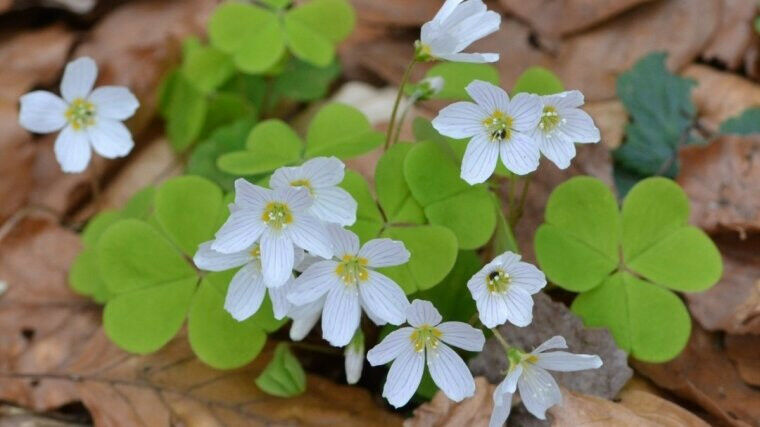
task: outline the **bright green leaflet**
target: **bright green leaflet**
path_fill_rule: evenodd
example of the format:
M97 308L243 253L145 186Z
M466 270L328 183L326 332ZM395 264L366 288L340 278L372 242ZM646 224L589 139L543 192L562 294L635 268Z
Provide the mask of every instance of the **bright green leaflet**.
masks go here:
M760 107L755 107L751 108L748 108L739 115L728 119L720 124L720 133L725 134L748 135L760 133Z
M714 244L704 232L687 224L689 210L686 196L677 184L667 178L649 178L638 183L628 194L619 213L613 194L601 181L586 177L576 177L557 187L550 197L545 214L546 221L535 234L535 250L538 261L548 278L562 288L581 293L572 306L588 325L609 327L620 345L641 360L660 362L676 357L688 339L690 321L681 301L671 290L694 292L707 289L719 280L722 270L721 257Z
M563 92L564 86L558 77L551 71L542 67L536 66L527 69L519 76L512 89L511 93L513 96L519 93L533 93L539 95L548 95Z
M403 174L404 161L406 156L413 146L406 143L397 143L389 148L378 161L375 170L375 182L378 202L391 224L422 224L426 222L425 215L421 206L412 196Z
M335 54L335 48L330 41L312 28L290 14L285 14L284 21L284 31L286 42L293 55L302 60L319 67L323 67L328 65L334 60Z
M286 18L296 20L302 24L334 44L340 42L350 35L354 27L356 18L354 10L348 1L344 0L313 0L309 2L302 4L291 10L286 14Z
M307 131L305 157L309 158L321 156L336 156L342 158L353 157L367 152L377 147L382 143L383 137L382 133L374 130L366 117L356 108L340 103L331 103L320 109L311 122Z
M290 5L291 4L291 0L261 0L262 2L271 6L277 9L283 9Z
M520 252L514 235L504 214L500 198L493 193L491 193L497 220L493 236L491 241L492 255L498 255L507 251L511 251L516 253Z
M443 89L432 99L471 100L465 89L473 80L485 81L499 86L499 76L498 71L494 66L483 64L461 63L453 62L443 62L434 66L426 73L426 77L441 76L444 80L444 84Z
M357 218L355 223L348 228L358 236L362 243L377 237L384 226L384 219L370 191L369 185L363 177L356 172L347 169L343 182L339 185L351 194L351 195L357 202Z
M181 152L188 148L199 136L203 127L207 112L208 105L204 94L191 83L180 73L173 76L167 84L165 106L165 117L167 121L166 130L170 141L174 149Z
M240 151L244 149L246 139L253 125L250 120L239 120L231 124L219 128L205 141L197 145L191 155L185 173L200 176L212 181L228 192L233 190L234 180L241 176L227 173L217 167L217 159L224 154L235 151ZM252 178L251 176L243 175L247 178Z
M228 55L212 47L205 46L201 46L190 51L184 59L181 68L182 74L202 92L207 93L219 87L233 75L235 71L234 64Z
M290 351L286 344L280 343L276 348L272 359L266 367L256 379L255 382L260 389L268 394L280 397L292 397L303 393L306 389L306 375L299 361Z
M258 116L257 106L255 105L243 95L237 92L219 91L208 96L207 101L207 112L204 124L200 135L200 139L206 139L212 135L218 128L231 124L241 120L256 120Z
M279 167L296 163L300 160L303 147L303 143L298 135L285 123L278 119L270 119L260 123L252 129L246 141L246 149L225 154L219 157L217 164L221 170L231 174L242 175L255 175L273 171Z
M339 63L335 61L324 67L317 67L306 62L296 59L287 62L282 73L276 77L273 87L273 94L294 100L303 101L312 101L323 98L327 93L331 83L340 75L341 68Z

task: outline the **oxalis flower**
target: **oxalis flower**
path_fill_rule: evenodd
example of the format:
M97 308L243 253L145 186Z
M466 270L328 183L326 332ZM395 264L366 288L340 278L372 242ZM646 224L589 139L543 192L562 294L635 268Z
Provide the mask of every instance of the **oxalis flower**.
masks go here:
M291 307L286 297L294 279L292 275L285 285L278 287L268 287L264 279L262 272L260 244L256 243L242 251L227 254L216 251L212 249L213 240L201 244L193 259L196 266L202 270L213 271L223 271L235 268L241 267L233 277L229 285L224 305L225 310L229 312L232 317L239 321L243 321L256 313L259 309L268 290L272 303L275 319L282 319L287 315ZM303 250L294 247L294 259L297 265L304 256Z
M537 95L521 93L510 99L504 90L490 83L475 80L466 87L467 92L475 102L458 102L444 108L433 121L433 125L441 134L455 138L470 138L462 161L461 178L471 184L484 182L494 173L499 156L507 169L516 174L523 175L532 172L538 167L540 155L538 145L532 135L541 119L542 103Z
M290 187L301 187L307 189L313 203L309 209L312 214L323 221L338 224L342 226L351 226L356 220L357 203L347 191L337 186L344 178L344 164L338 159L334 157L318 157L309 160L297 167L282 167L276 170L270 179L270 187L275 190Z
M567 168L576 154L574 143L595 143L600 141L600 132L589 115L579 108L584 102L584 95L579 91L574 90L540 97L542 108L541 118L533 133L533 139L537 141L540 152L561 169Z
M288 297L289 301L296 306L312 303L326 296L322 313L322 323L323 337L333 346L342 347L349 343L359 325L362 308L367 312L371 319L398 325L404 321L404 313L409 303L402 289L393 281L372 268L385 267L399 265L407 262L410 255L402 242L384 238L370 240L360 248L358 237L353 233L334 225L328 225L327 229L332 241L334 259L316 262L304 271L296 280Z
M93 89L98 72L96 63L90 57L81 57L66 65L60 88L63 99L50 92L38 90L21 96L19 120L20 125L31 132L46 133L61 131L54 144L55 156L63 171L69 173L76 173L84 171L91 160L91 146L100 156L111 159L126 156L132 149L134 145L130 132L122 122L133 115L139 105L137 98L125 87L105 86Z
M499 14L488 10L482 0L447 0L432 20L424 24L421 29L421 38L415 44L415 55L417 60L422 61L438 59L460 62L485 63L498 61L499 55L495 53L462 53L462 51L475 41L495 32L499 29L501 18Z
M494 403L494 409L489 423L489 427L500 427L505 423L510 413L512 396L518 388L523 403L530 413L540 419L545 419L545 411L554 405L561 403L561 392L556 382L547 370L567 372L598 368L602 366L602 361L597 355L575 354L562 351L545 352L552 349L566 349L567 345L564 338L560 336L554 336L529 353L525 353L513 348L509 350L508 355L510 366L507 376L494 391L493 397Z
M507 251L486 265L469 280L467 285L476 303L480 320L485 327L492 328L508 321L520 327L526 326L532 322L533 295L546 285L545 275L537 268L531 264L520 261L520 255Z
M344 363L347 382L349 384L356 384L361 377L364 361L364 355L365 351L364 342L364 336L360 328L358 329L351 341L344 349Z
M481 351L485 341L482 331L462 322L441 322L442 318L431 302L422 300L414 300L406 311L406 317L410 327L402 327L392 332L368 352L367 359L372 366L378 366L392 361L383 390L383 396L396 408L403 406L408 402L417 389L421 381L426 360L433 382L452 400L458 402L474 394L475 388L473 377L462 358L447 344L469 351Z
M262 272L265 283L270 287L281 287L291 276L295 263L294 246L308 251L313 254L326 258L332 256L332 249L329 237L322 222L308 212L312 201L306 189L290 187L276 190L271 190L254 185L241 178L235 181L235 202L231 207L230 217L216 234L210 249L223 253L230 254L250 249L258 240Z

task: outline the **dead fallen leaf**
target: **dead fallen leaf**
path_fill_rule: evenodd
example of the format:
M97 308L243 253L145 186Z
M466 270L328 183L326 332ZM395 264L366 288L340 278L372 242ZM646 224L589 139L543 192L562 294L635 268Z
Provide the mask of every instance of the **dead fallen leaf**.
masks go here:
M739 68L747 50L753 43L757 43L753 23L758 5L755 0L723 0L723 4L720 24L713 38L702 54L703 58L709 61L716 61L724 65L731 70L735 70Z
M358 18L371 24L379 24L402 27L405 26L420 26L424 23L432 19L440 8L442 3L438 0L418 0L414 1L402 0L386 0L382 1L368 0L352 0L352 4L356 9Z
M697 84L692 93L693 101L697 109L700 123L712 131L717 130L720 123L729 118L738 115L746 109L760 105L760 86L753 82L732 73L724 72L699 64L693 64L683 70L683 76L694 79Z
M640 4L652 0L539 0L535 1L509 0L499 0L509 13L513 14L526 22L539 33L550 36L558 36L579 31L605 21L619 14Z
M485 377L475 377L476 392L473 396L458 403L451 400L439 390L430 402L424 403L414 410L413 417L404 421L404 427L457 427L461 426L478 427L487 427L493 407L493 393L495 386L489 383Z
M9 234L0 247L0 278L8 283L8 290L0 299L0 390L0 399L39 411L45 411L80 400L89 410L96 425L106 426L129 425L161 426L166 425L239 425L264 424L395 425L401 422L396 416L379 408L366 390L334 384L320 377L309 375L307 393L295 398L283 399L266 395L255 386L253 380L270 358L271 346L249 366L235 371L216 371L205 366L194 356L185 336L181 334L160 351L148 356L129 355L111 344L100 327L100 308L87 300L72 294L66 283L66 271L81 245L77 236L45 220L27 219Z
M738 426L755 426L760 418L760 391L747 386L739 376L735 368L726 356L719 335L707 332L694 323L689 343L679 357L669 362L660 364L651 364L634 361L634 366L638 372L647 377L660 386L683 398L694 402L727 424Z
M757 250L760 245L760 236L752 235L745 242L736 236L718 236L715 240L722 255L724 272L721 281L712 288L704 292L684 294L693 317L706 329L714 331L721 330L733 334L760 334L760 254Z
M570 427L592 425L599 425L620 427L624 426L637 427L643 426L650 427L660 426L679 427L708 427L708 424L695 415L675 404L650 393L635 390L631 391L625 391L621 394L619 403L614 402L594 396L585 395L568 390L563 390L563 403L550 409L549 413L553 419L553 427Z
M625 128L628 122L628 115L626 109L620 101L616 100L602 101L594 102L584 105L583 109L591 115L601 134L601 143L611 150L619 147L623 140L625 133Z
M747 384L755 386L760 386L760 335L728 335L725 339L725 343L728 356L736 365L740 376Z

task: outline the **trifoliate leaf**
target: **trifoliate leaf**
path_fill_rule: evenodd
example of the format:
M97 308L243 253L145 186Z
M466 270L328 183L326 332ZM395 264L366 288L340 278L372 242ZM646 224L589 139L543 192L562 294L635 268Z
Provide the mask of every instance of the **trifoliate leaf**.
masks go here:
M87 246L95 246L103 232L112 225L123 218L122 213L118 211L106 210L99 213L89 221L83 230L81 235L83 243Z
M206 117L203 128L201 132L201 138L206 139L215 131L219 128L233 123L240 120L256 120L258 115L257 107L242 95L236 92L222 92L220 91L213 94L208 97L207 102L208 107Z
M203 127L207 111L207 101L203 93L198 89L183 76L179 74L172 79L171 86L167 88L167 98L165 102L166 108L167 134L173 147L177 151L185 151L199 136Z
M499 78L498 70L491 65L453 62L443 62L434 66L426 73L426 77L441 76L444 80L444 85L442 90L438 94L433 96L431 99L471 100L465 89L473 80L479 80L488 82L498 86Z
M610 329L618 345L639 360L651 362L663 362L671 359L678 355L688 341L691 328L691 321L687 310L680 298L671 292L645 281L637 279L628 273L616 273L608 278L602 285L577 297L572 305L572 311L582 317L586 326L593 327L606 327Z
M266 71L277 63L283 55L285 48L285 41L278 17L272 12L259 7L247 4L234 2L225 2L216 9L209 22L209 36L212 45L218 49L231 55L237 67L242 71L249 73L260 73Z
M97 251L94 247L88 247L79 253L70 268L68 279L73 290L80 294L90 296L98 303L105 303L112 296L101 277L99 269Z
M365 242L378 236L384 225L384 219L370 191L369 185L363 177L354 171L347 170L343 181L339 186L348 191L357 203L357 218L355 223L347 228L359 236L361 242Z
M456 260L457 254L457 238L450 230L445 227L434 225L427 225L423 226L399 227L388 227L381 236L403 241L411 256L409 262L399 266L381 269L382 272L397 282L407 294L433 287L441 281L451 270Z
M353 29L355 21L355 11L348 1L344 0L314 0L302 4L287 12L285 17L286 21L293 20L297 21L334 44L343 40L350 34Z
M512 96L523 92L541 95L548 95L563 92L564 87L560 79L551 71L542 67L536 66L527 69L519 76L511 91Z
M306 375L298 360L290 351L286 343L279 343L276 348L272 359L266 367L255 380L256 385L263 391L271 395L282 397L291 397L296 396L302 393L306 390Z
M245 149L245 142L253 124L250 120L241 120L219 128L205 141L197 145L190 156L185 173L201 176L212 181L228 192L233 190L234 182L239 176L227 173L217 167L217 159L224 154Z
M415 295L415 298L431 301L445 319L453 321L469 322L476 309L475 302L466 285L467 281L482 268L483 263L475 251L460 251L458 255L454 266L443 281L431 289L422 291Z
M430 204L424 208L425 215L431 224L442 225L454 232L457 238L459 249L475 249L484 245L490 240L496 225L496 213L493 208L491 194L485 187L477 186L444 200Z
M246 150L233 152L222 155L218 160L217 165L221 170L231 174L240 175L252 175L270 172L282 166L297 162L301 157L301 152L303 148L303 144L299 136L283 121L276 119L272 119L260 123L253 128L246 141Z
M155 215L156 219L169 238L189 257L193 256L197 250L199 245L210 238L221 225L228 209L222 203L222 193L218 186L203 178L194 176L182 176L167 181L157 189L155 197Z
M307 25L290 14L286 14L284 18L284 31L286 42L293 55L302 60L319 67L323 67L328 65L333 61L335 54L335 48L331 41Z
M235 271L210 274L203 279L197 292L193 298L188 317L188 330L189 340L193 350L203 362L217 369L232 369L245 365L256 357L262 349L266 341L266 335L253 316L241 322L234 319L224 308L224 304L227 287Z
M201 46L190 51L184 58L181 68L183 75L202 92L208 93L218 88L233 75L235 68L231 58L223 52L212 47L205 46Z
M319 110L310 123L307 131L305 156L309 158L321 156L336 156L342 158L347 158L357 156L372 150L381 144L384 137L382 133L374 130L365 115L357 109L348 105L339 103L331 103Z
M327 93L331 83L337 78L340 73L340 66L338 62L333 62L324 67L317 67L306 62L296 59L289 61L282 73L277 76L274 82L273 91L277 96L281 96L298 101L311 101L323 98Z
M424 213L421 206L412 196L403 174L405 157L413 146L411 144L399 143L390 147L378 161L375 171L375 183L378 201L390 224L422 224L426 222Z
M746 135L760 133L760 107L755 107L744 110L740 115L728 119L722 123L721 123L719 132L723 134Z
M460 178L459 166L454 161L452 156L432 141L416 143L406 157L404 168L404 175L414 198L423 206L446 199L469 189L470 185Z
M155 188L150 186L142 189L132 195L121 211L123 218L147 219L153 211L154 205Z

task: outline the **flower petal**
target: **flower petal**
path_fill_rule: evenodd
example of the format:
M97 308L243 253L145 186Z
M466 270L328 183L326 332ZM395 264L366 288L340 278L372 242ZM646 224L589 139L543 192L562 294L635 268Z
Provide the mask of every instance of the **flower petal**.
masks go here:
M235 204L239 206L256 212L261 211L262 213L267 203L268 203L272 200L273 194L272 190L253 184L242 178L238 178L235 182Z
M307 213L301 213L296 216L294 213L294 221L287 227L283 230L284 234L288 235L295 245L313 254L329 260L333 253L331 242L323 224L318 219Z
M60 87L63 98L70 103L78 98L86 99L91 92L98 74L97 66L94 60L88 57L82 57L70 62L66 65Z
M516 287L510 287L504 295L503 298L507 313L507 319L514 325L522 327L529 325L532 321L533 300L530 294L523 289Z
M520 255L510 251L506 251L500 255L495 258L489 265L493 265L504 270L508 270L515 264L520 261L521 257Z
M496 53L452 53L448 54L442 54L438 56L442 59L454 62L473 63L491 63L498 62L500 58L500 55Z
M272 199L285 203L294 213L305 211L310 208L313 202L308 190L303 187L294 187L290 186L285 188L280 188L273 190L273 194Z
M501 159L507 169L516 174L521 175L525 175L536 170L539 164L540 153L537 145L531 137L523 133L513 131L510 140L500 143L500 153Z
M479 80L474 80L465 87L466 91L473 100L487 112L492 113L496 111L500 111L505 113L509 112L510 102L508 94L501 88L491 83Z
M253 315L259 310L266 292L266 287L264 284L263 278L257 268L251 263L244 266L234 275L229 285L224 305L225 310L229 312L233 318L239 321L243 321Z
M401 327L391 332L379 343L372 348L367 354L367 359L372 366L377 366L385 364L398 357L405 350L413 348L410 338L415 329L411 327Z
M496 167L499 156L500 143L491 141L487 135L483 134L478 134L473 137L468 144L463 158L460 176L464 180L472 185L484 182L492 175Z
M332 288L337 287L344 286L339 280L336 271L338 263L334 261L320 261L312 265L297 278L292 290L288 295L288 300L295 305L299 306L310 303L317 300L329 292Z
M361 299L360 300L361 308L367 316L375 325L379 326L383 326L389 323L382 318L376 315L368 305Z
M577 354L561 351L545 352L538 355L538 360L535 364L542 368L555 371L570 372L591 369L596 369L602 366L602 361L597 355Z
M314 189L335 186L342 182L344 178L345 165L341 160L335 157L317 157L304 162L301 167L304 175Z
M98 117L94 125L87 128L87 133L94 149L101 157L112 159L126 156L131 151L134 146L134 142L130 133L126 126L120 121Z
M58 131L64 127L67 123L65 115L68 105L61 98L50 92L44 91L33 91L20 97L20 103L19 122L22 127L29 131L37 133L46 133Z
M480 298L476 300L480 321L488 328L492 328L505 323L508 317L508 311L505 300L501 295L492 293L486 290Z
M374 268L394 266L406 263L410 257L410 253L405 247L403 242L394 240L387 238L381 238L377 239L373 239L364 244L358 252L358 256L367 259L369 266Z
M97 88L89 95L88 100L94 104L97 116L118 120L125 120L132 116L139 106L139 102L135 96L128 88L119 86L103 86Z
M389 370L383 390L383 395L391 405L398 408L408 403L420 384L424 369L424 352L416 352L408 341L407 344L392 364Z
M518 382L518 387L522 401L529 412L539 419L545 419L545 414L546 410L555 405L561 403L562 399L560 390L554 378L545 370L539 367L534 366L529 369L524 369L523 373Z
M252 246L259 238L266 227L264 223L259 216L248 210L233 210L221 229L216 232L214 241L211 247L214 250L224 253L233 253L242 251Z
M450 399L457 402L473 395L475 391L475 385L473 377L465 363L459 355L446 344L440 343L437 348L433 349L428 348L427 355L427 365L432 378L435 383L446 395Z
M504 392L500 392L501 384L505 384L503 382L494 390L493 399L494 407L489 422L489 427L502 427L506 422L510 414L513 395L512 393Z
M525 262L519 262L514 265L506 269L507 272L512 279L511 286L518 287L532 295L540 291L547 283L543 272L533 265Z
M545 105L550 105L562 109L577 108L584 104L584 95L578 90L571 90L555 94L543 96L541 97Z
M272 305L274 318L278 320L283 318L288 314L292 307L292 304L287 299L287 295L291 292L294 285L295 277L291 274L289 280L283 285L279 287L273 287L267 288Z
M600 132L594 123L592 118L585 112L579 109L569 109L560 111L560 116L563 121L560 125L558 129L574 142L581 143L595 143L600 141Z
M356 384L361 377L364 363L364 351L357 351L354 345L350 345L346 348L344 364L347 382L349 384Z
M356 216L358 205L352 196L345 190L339 187L325 187L314 189L313 193L314 197L310 212L318 218L326 222L338 224L342 226L348 226L353 225L356 221Z
M485 341L484 333L479 329L473 327L467 323L454 321L440 323L437 327L442 334L440 339L444 342L455 347L468 351L482 351Z
M514 121L512 125L513 129L518 131L527 133L531 132L538 126L543 110L543 104L540 97L536 95L527 93L519 93L513 97L509 105L507 113L512 116Z
M359 252L360 244L358 236L354 233L335 224L326 224L325 228L329 236L333 249L333 253L336 258L340 259L347 255L354 256Z
M561 336L553 336L553 337L544 342L534 349L531 353L534 354L538 354L551 349L565 349L568 347L565 339Z
M469 4L480 4L479 10L475 13L461 20L452 27L452 33L458 42L453 51L460 52L474 42L491 34L498 31L501 21L501 15L493 11L486 11L486 6L480 0L472 1L466 2Z
M482 122L489 116L488 112L476 104L469 102L457 102L446 107L439 111L438 115L433 119L432 124L435 129L442 134L454 138L463 138L470 137L485 132L485 128Z
M351 340L359 325L361 313L358 293L355 288L343 286L339 287L335 287L328 292L322 315L322 326L323 336L332 346L341 347L347 345Z
M545 132L539 128L536 128L531 137L538 143L539 151L560 169L565 169L570 166L571 160L576 156L576 150L573 142L562 132L558 130L554 130L550 132Z
M434 17L433 21L443 22L445 20L450 16L463 0L447 0L442 6Z
M367 281L363 282L359 285L359 294L364 305L370 309L373 315L391 324L398 325L405 322L405 313L409 303L404 291L394 281L380 273L373 271L369 271L369 277Z
M431 302L424 300L415 299L407 309L406 312L406 316L409 324L414 327L419 327L426 324L430 326L434 326L440 323L442 319L441 315Z
M311 303L301 306L291 308L288 316L292 318L293 320L289 333L290 340L299 341L306 337L316 324L320 317L323 309L325 298L321 298Z
M514 393L517 389L518 382L523 373L523 365L517 364L514 369L510 370L504 380L500 385L502 388L502 392Z
M208 271L223 271L242 266L252 260L253 258L248 250L227 254L216 251L212 249L213 241L208 241L200 244L193 258L194 265L200 269Z
M262 235L260 244L261 260L262 270L265 282L268 287L278 287L284 285L287 281L292 273L294 265L294 255L293 242L286 236L282 233L268 229Z
M86 132L74 130L71 126L66 126L57 137L54 146L54 150L56 158L60 165L63 172L70 173L78 173L85 170L91 158L91 150L88 136Z

